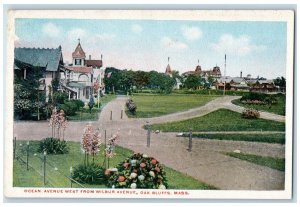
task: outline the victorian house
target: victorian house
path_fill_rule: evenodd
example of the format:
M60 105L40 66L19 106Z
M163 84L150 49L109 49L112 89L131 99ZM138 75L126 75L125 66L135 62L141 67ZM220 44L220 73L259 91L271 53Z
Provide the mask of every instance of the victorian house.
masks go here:
M199 65L199 61L198 59L198 64L195 69L194 71L188 71L182 74L182 75L186 77L190 75L194 75L203 77L207 79L210 76L214 78L220 78L221 76L221 71L219 66L217 66L217 65L210 70L202 70L201 66Z
M88 60L86 58L86 54L83 49L81 45L79 40L78 44L73 53L72 54L72 64L66 66L66 70L62 75L63 82L62 80L63 89L68 92L70 99L79 99L86 103L90 100L90 98L95 96L103 86L103 75L100 68L102 67L102 60L92 60L90 55ZM98 87L94 86L98 85Z
M17 78L28 79L32 76L36 69L41 70L41 77L39 80L39 91L44 92L46 99L47 103L49 99L49 96L53 90L52 85L53 81L56 81L58 88L59 86L60 76L60 72L65 70L64 66L61 46L53 49L51 48L14 48L14 73Z

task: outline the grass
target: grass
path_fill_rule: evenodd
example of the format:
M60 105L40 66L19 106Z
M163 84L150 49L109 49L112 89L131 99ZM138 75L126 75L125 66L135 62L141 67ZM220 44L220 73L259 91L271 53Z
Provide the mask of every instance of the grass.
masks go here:
M285 96L283 95L279 95L275 96L277 100L277 103L272 105L270 108L268 105L246 104L241 103L239 99L233 100L232 103L237 105L242 106L246 108L253 108L257 110L262 111L273 113L280 115L285 115L285 104L286 106Z
M250 154L239 153L229 152L230 153L226 153L226 155L250 162L255 163L255 164L265 166L274 169L282 171L285 171L285 159L283 158L261 156Z
M285 123L277 122L268 120L260 119L248 119L242 118L240 113L235 112L225 109L220 109L204 116L177 122L171 122L160 124L153 124L151 128L154 130L159 130L165 132L181 132L188 131L191 129L194 131L285 131Z
M208 134L194 133L193 132L192 137L198 138L209 139L226 140L241 141L260 142L272 143L285 144L285 135L284 133L272 134ZM186 137L190 136L188 134L184 134L185 138Z
M98 115L101 110L97 108L97 103L96 103L94 108L92 109L91 114L88 107L86 106L75 114L74 116L68 116L67 119L71 121L86 121L90 120L93 121L98 119ZM108 103L117 97L113 94L108 94L105 96L101 97L100 101L101 103L101 108L102 108Z
M51 163L46 165L46 172L47 182L46 187L70 187L70 181L65 176L70 176L70 166L74 167L84 162L84 155L81 151L79 142L68 142L70 149L69 154L59 155L47 155L47 162ZM43 180L42 161L40 160L41 154L34 155L38 149L39 141L30 141L30 151L29 162L36 170L30 168L28 172L26 169L26 165L19 160L14 160L13 179L13 186L18 187L44 187ZM206 184L184 174L167 167L163 167L166 171L168 180L169 187L173 189L217 189L214 187ZM110 159L110 167L114 167L128 157L132 155L133 151L117 146L116 149L116 155ZM17 141L17 154L21 155L22 160L26 160L26 141ZM104 160L103 156L97 155L94 161L102 165ZM85 187L94 188L107 188L103 185L90 185L84 184ZM78 185L73 183L73 187L81 187ZM103 145L100 152L103 152L104 147ZM56 166L57 170L54 170Z
M135 118L142 118L155 117L172 113L180 111L183 111L204 105L208 102L220 96L207 95L187 94L171 94L167 95L157 94L144 94L138 93L140 94L134 94L132 97L137 106L137 110L135 115L133 115L128 111L126 111L128 117Z

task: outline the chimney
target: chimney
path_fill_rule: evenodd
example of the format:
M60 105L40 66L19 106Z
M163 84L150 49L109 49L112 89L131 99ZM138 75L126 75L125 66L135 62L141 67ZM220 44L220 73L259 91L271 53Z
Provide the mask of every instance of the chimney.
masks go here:
M240 78L242 78L242 71L240 71Z
M89 60L91 60L91 55L89 55Z

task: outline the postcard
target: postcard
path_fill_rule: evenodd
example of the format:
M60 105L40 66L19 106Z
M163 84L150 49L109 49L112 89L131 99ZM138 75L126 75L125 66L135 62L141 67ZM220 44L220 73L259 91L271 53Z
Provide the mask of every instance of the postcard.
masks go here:
M153 198L192 199L292 199L293 124L294 12L289 10L11 10L8 15L7 32L7 50L5 114L5 196L16 198Z

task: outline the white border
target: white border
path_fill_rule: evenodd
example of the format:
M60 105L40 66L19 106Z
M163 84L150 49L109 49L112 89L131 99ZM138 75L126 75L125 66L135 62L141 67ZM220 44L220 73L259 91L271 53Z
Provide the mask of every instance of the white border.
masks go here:
M292 107L293 99L293 58L294 24L294 15L293 11L283 10L223 10L132 10L72 10L18 10L16 11L9 11L8 20L7 57L6 78L7 84L5 89L7 94L5 111L7 115L5 125L5 146L13 146L12 145L13 127L13 70L8 70L7 68L13 68L13 62L14 36L15 26L14 22L15 18L62 18L85 19L140 19L163 20L206 20L229 21L283 21L287 22L287 66L286 70L287 86L287 95L286 103L291 103L286 106L286 166L285 187L285 191L231 191L233 190L219 191L189 190L189 196L179 197L160 195L137 195L133 196L129 194L91 194L89 195L80 193L75 195L73 194L57 194L53 193L45 194L25 194L22 188L13 188L12 185L12 148L5 147L5 168L4 175L5 179L4 183L5 185L4 192L7 197L21 197L76 198L167 198L178 199L193 198L220 199L291 199L292 177L292 128L293 106ZM45 188L37 188L42 190Z

